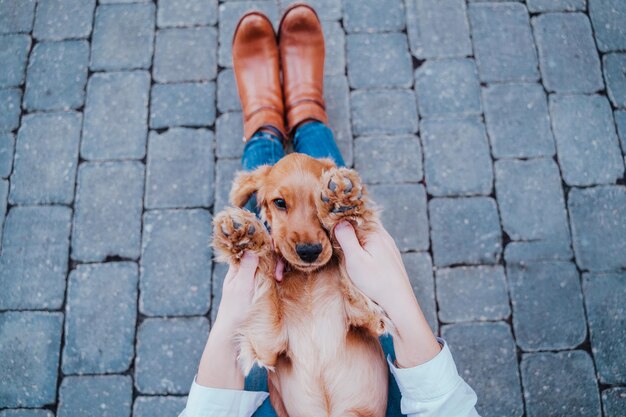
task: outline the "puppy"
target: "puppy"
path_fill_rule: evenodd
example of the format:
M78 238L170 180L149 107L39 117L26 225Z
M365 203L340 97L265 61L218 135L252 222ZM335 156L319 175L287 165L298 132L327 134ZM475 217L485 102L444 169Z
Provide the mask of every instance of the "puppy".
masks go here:
M291 153L272 166L262 166L252 172L240 172L236 178L229 198L235 207L242 207L254 193L268 229L252 213L239 208L229 208L215 216L213 244L220 261L238 263L245 249L260 257L256 283L257 289L249 316L237 335L240 344L239 361L246 376L255 363L268 370L271 402L281 417L319 416L337 416L372 417L385 415L387 399L387 368L378 336L392 330L391 322L382 309L354 286L342 265L342 253L332 233L334 226L343 219L353 223L361 243L378 218L376 212L367 206L367 193L355 171L338 167L329 159L315 159L303 154ZM279 256L286 264L283 281L277 282L274 278L276 260Z

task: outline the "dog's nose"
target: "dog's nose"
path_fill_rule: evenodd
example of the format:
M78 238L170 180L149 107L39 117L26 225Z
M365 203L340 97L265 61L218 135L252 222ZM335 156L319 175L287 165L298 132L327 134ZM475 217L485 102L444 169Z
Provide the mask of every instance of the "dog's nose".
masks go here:
M304 244L296 244L295 248L297 253L302 260L308 263L314 262L319 256L322 251L322 244L312 244L306 243Z

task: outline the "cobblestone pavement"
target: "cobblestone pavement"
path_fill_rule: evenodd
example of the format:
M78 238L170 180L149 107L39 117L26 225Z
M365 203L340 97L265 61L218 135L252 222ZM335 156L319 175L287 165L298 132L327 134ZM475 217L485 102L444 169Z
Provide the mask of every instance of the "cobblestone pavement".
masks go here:
M626 416L626 190L624 184L624 152L626 148L626 2L622 0L531 0L510 2L470 0L314 0L327 37L326 96L331 124L346 160L362 174L376 200L385 207L384 222L398 241L418 298L434 330L450 342L460 373L479 394L478 411L484 416ZM288 1L145 0L0 0L0 408L33 410L0 410L0 417L173 416L182 409L208 331L219 302L223 266L213 265L207 244L212 216L223 207L242 151L241 115L231 67L230 42L236 20L252 6L266 12L275 22Z

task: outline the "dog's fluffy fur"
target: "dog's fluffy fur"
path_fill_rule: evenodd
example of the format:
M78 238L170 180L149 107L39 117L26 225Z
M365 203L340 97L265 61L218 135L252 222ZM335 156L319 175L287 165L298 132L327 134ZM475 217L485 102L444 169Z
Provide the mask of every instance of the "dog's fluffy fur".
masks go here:
M304 416L384 416L387 402L387 369L378 336L391 330L391 323L382 309L368 298L352 284L341 262L342 253L332 234L333 227L344 218L352 223L362 243L378 214L367 205L367 193L355 171L338 167L330 159L315 159L302 154L292 153L273 166L263 166L252 172L240 172L231 191L231 203L238 208L229 208L215 216L213 244L221 262L237 263L246 249L260 256L255 298L248 318L237 335L240 345L239 361L246 375L255 363L269 370L270 398L279 415L295 417ZM314 263L304 263L295 252L296 243L321 243L323 250ZM264 225L251 213L240 208L255 192L261 215L271 231L271 237ZM275 282L274 274L277 257L282 258L287 265L282 282ZM282 198L288 207L285 211L273 202Z

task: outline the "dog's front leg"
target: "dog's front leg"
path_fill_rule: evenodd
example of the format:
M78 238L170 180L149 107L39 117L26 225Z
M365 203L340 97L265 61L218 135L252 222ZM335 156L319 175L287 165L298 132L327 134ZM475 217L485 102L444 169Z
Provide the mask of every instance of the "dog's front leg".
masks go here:
M344 220L349 221L354 227L359 241L363 244L367 235L376 224L378 213L368 206L367 192L356 171L345 168L331 168L322 175L319 199L316 203L319 218L323 225L331 234L336 224ZM392 331L392 324L383 309L360 291L349 278L340 258L341 278L347 321L350 326L366 328L374 335L380 335ZM343 255L337 242L333 238L333 244L339 257Z
M259 289L248 318L241 328L239 334L240 351L239 356L239 361L245 376L249 373L255 363L259 366L273 371L279 355L286 352L288 343L287 332L282 319L281 306L279 302L276 285L271 277Z
M274 278L275 263L269 234L263 225L253 213L239 208L228 208L215 216L214 223L213 246L216 251L218 260L233 265L238 265L245 251L249 251L259 257L259 265L257 270L255 293L247 319L239 330L237 336L240 348L239 357L240 363L246 375L255 363L270 369L275 365L278 354L286 349L286 333L282 328L282 322L276 284Z

